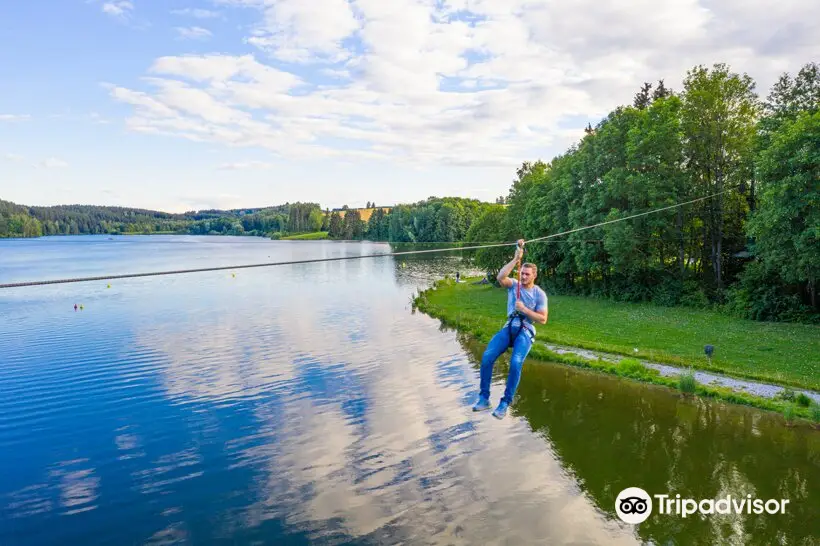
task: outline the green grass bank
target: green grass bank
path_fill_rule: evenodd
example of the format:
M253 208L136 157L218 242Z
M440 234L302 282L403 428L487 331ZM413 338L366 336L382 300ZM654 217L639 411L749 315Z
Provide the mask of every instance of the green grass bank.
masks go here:
M757 322L733 318L714 312L683 308L667 308L644 304L619 303L579 297L549 296L549 322L545 325L537 325L538 335L530 356L537 359L574 365L678 389L682 387L677 377L662 377L657 371L641 365L637 358L787 386L820 390L820 326ZM413 303L421 311L486 343L499 329L506 317L505 290L488 285L475 285L470 282L457 284L448 278L417 295ZM770 399L722 388L697 384L695 394L780 412L787 417L820 421L820 406L779 399ZM550 351L545 342L628 356L618 364ZM716 347L710 364L704 353L706 343Z
M323 240L328 238L328 231L321 231L319 232L314 232L304 233L281 237L281 240Z

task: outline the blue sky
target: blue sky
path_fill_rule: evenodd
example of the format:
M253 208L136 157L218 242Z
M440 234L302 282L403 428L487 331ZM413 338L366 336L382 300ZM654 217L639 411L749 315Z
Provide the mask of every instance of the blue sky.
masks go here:
M455 195L490 200L507 193L517 165L526 160L549 159L581 137L587 121L594 123L616 105L630 102L640 83L663 78L675 88L691 65L724 62L755 77L762 95L782 71L796 72L805 63L817 59L820 10L814 1L793 0L774 15L764 2L673 0L660 6L645 0L615 7L584 0L567 5L523 0L184 0L34 0L0 5L0 198L27 204L89 203L144 207L170 211L268 205L292 201L316 201L327 207L416 201L434 195Z

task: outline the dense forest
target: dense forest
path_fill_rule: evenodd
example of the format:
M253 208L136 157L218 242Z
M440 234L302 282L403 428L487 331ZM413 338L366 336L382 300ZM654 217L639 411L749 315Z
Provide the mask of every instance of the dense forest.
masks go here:
M494 206L476 221L467 235L469 241L509 240L537 238L715 194L721 194L689 205L532 244L526 250L526 258L539 264L542 282L554 291L607 297L627 301L651 301L665 305L714 305L751 319L820 322L820 299L817 294L820 263L820 64L806 64L795 77L784 73L764 101L758 98L752 78L732 72L726 65L698 66L687 72L681 92L645 83L637 93L633 104L616 108L578 143L548 163L539 161L521 165L504 207ZM477 263L495 272L508 257L509 251L489 249L476 254Z
M286 203L288 204L260 209L246 209L226 211L213 210L194 213L186 213L194 222L186 228L187 233L204 235L211 234L242 235L260 236L277 238L290 233L301 233L319 231L323 223L325 216L318 203Z
M79 234L165 232L185 230L191 220L182 215L132 208L73 205L65 205L49 207L24 206L0 200L0 237L34 237L46 235L74 235Z
M326 216L317 203L292 203L267 208L194 211L178 214L130 208L78 205L65 205L48 207L24 206L0 200L0 237L36 237L46 235L105 234L147 234L156 233L244 235L271 236L280 233L319 231Z
M329 237L333 239L365 239L377 241L402 242L456 242L465 240L468 231L474 221L488 211L491 205L474 199L450 197L443 198L432 197L428 199L411 204L401 204L390 209L378 208L372 211L367 221L362 220L360 211L352 209L331 212L327 227Z

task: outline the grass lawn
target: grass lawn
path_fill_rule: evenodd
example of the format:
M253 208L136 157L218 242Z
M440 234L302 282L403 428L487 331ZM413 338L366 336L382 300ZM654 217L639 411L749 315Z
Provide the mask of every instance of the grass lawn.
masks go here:
M545 325L537 325L537 340L680 365L778 384L820 390L820 327L813 325L757 322L730 317L715 312L676 307L668 308L645 304L627 304L570 296L549 296L549 322ZM438 317L486 341L500 328L506 317L506 291L492 286L443 281L417 298L418 307L425 313ZM715 345L711 365L704 353L705 344Z
M287 236L280 239L282 240L320 240L328 238L328 231L321 231L319 232L315 232L305 233Z

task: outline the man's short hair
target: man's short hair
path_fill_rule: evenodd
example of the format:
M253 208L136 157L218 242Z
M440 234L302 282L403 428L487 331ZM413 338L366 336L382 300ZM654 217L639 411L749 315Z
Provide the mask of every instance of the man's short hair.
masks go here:
M537 267L534 263L530 263L528 262L523 264L522 265L522 269L525 268L529 268L533 270L533 274L537 274Z

